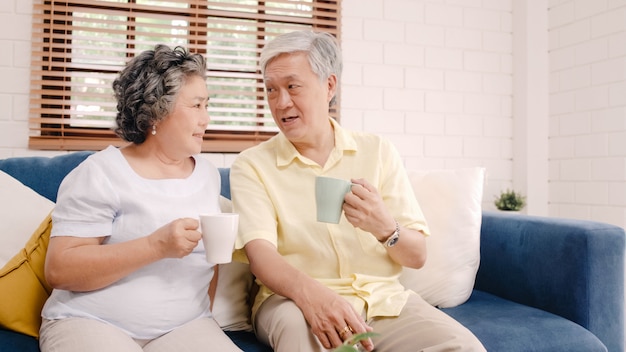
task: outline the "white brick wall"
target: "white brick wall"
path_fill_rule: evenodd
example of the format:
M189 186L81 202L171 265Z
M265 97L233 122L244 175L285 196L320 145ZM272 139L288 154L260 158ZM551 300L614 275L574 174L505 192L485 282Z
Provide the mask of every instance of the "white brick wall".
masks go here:
M0 78L0 125L0 158L9 156L27 154L27 125L29 98L29 75L32 2L28 0L5 0L0 3L0 48Z
M379 133L392 140L403 156L408 169L449 168L471 166L484 166L489 168L489 181L486 186L485 207L492 208L493 194L512 183L511 163L512 151L512 21L510 0L491 1L473 0L458 1L400 0L367 1L367 7L362 0L343 0L343 24L342 37L344 53L344 66L348 68L342 78L342 100L343 126Z
M626 220L626 88L626 1L561 0L552 2L549 10L550 18L549 38L551 74L550 85L551 120L550 133L550 215L603 221L625 227Z
M342 36L345 68L342 80L342 124L349 128L380 133L391 139L402 154L408 169L419 169L482 166L487 168L488 181L484 197L484 208L492 209L493 194L524 179L535 170L520 168L520 160L514 161L517 146L532 143L532 134L548 135L545 150L549 164L549 187L528 183L529 193L546 190L550 215L598 220L626 226L626 3L622 0L545 0L549 25L545 32L549 41L549 71L546 75L550 88L546 131L529 131L529 135L520 141L516 129L527 124L524 116L519 116L515 96L515 55L526 55L515 51L514 23L519 17L515 5L538 0L343 0ZM0 92L0 158L16 155L51 154L27 149L27 131L30 34L32 0L2 0L0 7ZM231 154L212 154L206 156L220 166L229 166L235 156Z

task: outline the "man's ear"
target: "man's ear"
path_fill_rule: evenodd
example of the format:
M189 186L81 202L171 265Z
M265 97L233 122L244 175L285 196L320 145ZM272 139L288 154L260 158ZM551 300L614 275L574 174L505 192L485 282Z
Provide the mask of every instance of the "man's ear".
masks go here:
M336 93L337 85L337 77L335 74L331 74L327 79L327 90L328 88L327 102L331 103L329 102L332 100Z

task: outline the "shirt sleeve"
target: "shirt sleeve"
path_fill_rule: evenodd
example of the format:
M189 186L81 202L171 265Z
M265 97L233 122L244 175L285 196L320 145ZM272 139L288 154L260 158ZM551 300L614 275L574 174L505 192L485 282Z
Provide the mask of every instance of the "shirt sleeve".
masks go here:
M379 191L394 217L399 224L404 227L416 230L421 231L426 235L430 234L425 218L416 198L407 173L403 165L400 155L393 145L387 139L381 139L381 159L380 161L383 166L383 177L379 186Z
M235 244L235 260L247 262L247 259L243 250L244 246L249 242L256 239L265 239L277 247L277 214L266 188L263 183L262 179L258 176L260 172L246 155L240 154L238 158L232 163L230 176L233 211L240 214L238 237Z
M60 185L57 198L57 202L52 214L53 226L51 236L99 237L111 235L113 220L118 209L119 199L110 182L104 175L98 164L91 160L87 159L67 175Z

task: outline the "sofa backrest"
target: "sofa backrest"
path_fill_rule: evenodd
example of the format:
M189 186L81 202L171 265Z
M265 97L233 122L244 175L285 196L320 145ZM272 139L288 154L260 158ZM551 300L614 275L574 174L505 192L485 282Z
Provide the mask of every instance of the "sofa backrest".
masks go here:
M56 203L57 190L61 182L66 175L86 158L94 152L87 151L80 151L61 155L53 157L17 157L0 160L0 169L13 177L43 196Z
M81 151L50 157L15 157L0 160L0 170L10 175L43 196L56 203L57 192L61 182L66 175L90 155L94 153L91 151ZM230 200L229 168L219 168L221 176L221 194Z

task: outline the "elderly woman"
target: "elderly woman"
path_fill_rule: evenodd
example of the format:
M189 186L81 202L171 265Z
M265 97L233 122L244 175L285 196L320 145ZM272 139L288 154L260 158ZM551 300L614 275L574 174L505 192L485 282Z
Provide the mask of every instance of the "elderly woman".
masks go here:
M300 31L281 35L265 46L261 54L261 64L269 106L280 133L268 141L241 153L232 165L231 174L233 206L240 215L240 230L237 245L239 255L245 254L261 286L253 308L254 327L258 337L279 352L323 351L339 345L356 334L373 331L376 335L362 341L362 348L380 352L447 351L484 351L483 345L466 328L426 302L416 293L405 289L398 280L403 266L420 268L426 260L425 238L428 230L398 153L388 141L374 135L346 131L329 116L329 104L333 101L341 72L341 58L337 43L330 34ZM350 180L354 184L344 199L344 214L338 224L316 222L315 176L328 176Z
M60 186L57 203L52 215L53 225L45 266L46 279L54 289L42 312L43 321L40 333L41 351L198 351L239 351L211 317L208 289L215 267L205 259L198 219L200 212L219 212L220 177L218 170L205 159L198 156L209 117L206 109L209 98L206 86L206 63L201 55L188 53L185 49L157 45L154 50L145 51L130 61L113 84L117 105L117 134L130 143L119 149L111 146L91 156L68 175Z

